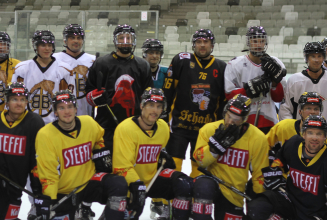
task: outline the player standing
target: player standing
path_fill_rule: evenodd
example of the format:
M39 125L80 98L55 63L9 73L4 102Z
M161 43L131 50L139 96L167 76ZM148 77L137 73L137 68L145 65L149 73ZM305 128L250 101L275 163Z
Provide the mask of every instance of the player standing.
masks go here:
M284 90L283 88L286 84L286 80L283 78L286 74L286 70L284 65L278 58L267 55L266 52L268 45L268 37L264 28L260 26L249 27L246 36L246 44L249 48L250 54L236 57L229 61L226 68L225 77L225 86L226 98L229 99L233 98L237 94L242 94L247 96L252 99L252 105L248 120L248 123L255 124L256 114L259 114L256 126L266 134L278 121L274 102L281 102L284 96ZM261 111L257 113L259 102L262 104ZM262 99L260 96L262 93Z
M289 219L307 220L310 219L327 219L327 211L325 189L326 184L327 154L325 141L327 136L327 123L323 116L311 115L303 121L302 132L303 138L297 134L286 142L278 153L276 159L270 167L265 167L262 171L264 178L264 186L267 191L262 194L256 199L251 201L248 205L248 215L251 220L264 220L269 218L273 212L284 218ZM282 169L289 174L286 181L283 177Z
M56 92L52 100L55 114L58 119L42 128L39 132L36 138L36 157L40 182L41 182L43 195L35 200L35 204L38 216L42 216L43 220L51 219L52 213L50 207L79 186L82 187L76 192L76 196L73 196L65 201L55 211L55 216L64 219L74 219L76 209L78 204L82 201L89 203L94 202L98 202L102 204L106 204L105 211L105 216L107 220L118 220L124 218L124 212L126 204L127 186L125 178L107 173L111 171L111 163L108 159L109 152L104 148L102 136L105 130L89 116L77 116L76 99L69 89Z
M194 157L200 166L206 168L214 175L235 187L243 193L245 190L245 186L248 180L249 170L252 174L253 189L255 193L260 193L264 191L261 181L262 176L261 169L268 166L268 143L264 134L256 127L246 122L251 108L251 100L247 97L240 94L229 100L224 109L224 119L204 125L200 130L194 153ZM195 179L193 194L194 199L193 208L193 214L194 220L207 220L211 219L212 203L215 203L215 219L241 219L244 217L243 208L243 197L233 192L222 184L218 184L215 180L207 176L200 176Z
M327 54L327 46L326 48L327 42L327 38L325 38L320 42L325 46L326 50L326 56ZM325 55L325 59L323 63L323 67L326 71L327 67L327 62L326 57Z
M85 33L83 29L80 25L76 24L68 24L63 31L63 38L65 50L61 52L55 53L53 55L57 60L66 63L70 66L70 71L74 78L74 87L69 89L73 90L76 95L78 108L77 115L91 115L92 110L90 105L87 104L85 86L88 75L89 68L92 65L96 58L95 56L84 52L82 48L85 41Z
M32 169L33 171L36 165L35 154L35 141L36 135L40 128L44 126L44 123L42 119L39 115L25 109L28 102L28 90L22 82L12 82L5 89L4 94L7 110L1 111L0 130L1 141L0 154L0 173L22 187L26 185L28 175L30 175L31 183L31 187L35 195L41 194L41 187L39 181L33 177ZM0 219L18 219L21 202L22 191L14 187L8 182L4 181L0 175Z
M172 59L163 88L167 101L168 106L167 111L169 115L170 133L170 138L167 147L167 152L174 158L178 172L181 171L182 164L189 142L191 146L191 152L190 156L192 165L192 172L190 176L194 177L198 175L197 165L192 155L194 150L198 133L200 128L207 123L215 121L222 118L222 110L225 102L224 83L224 74L226 63L220 60L214 58L211 54L213 50L215 42L215 37L211 30L207 29L199 29L194 34L192 40L194 53L179 53Z
M113 164L113 173L124 176L129 186L130 195L127 201L127 209L136 212L134 219L138 219L143 210L146 196L153 198L163 198L167 200L174 199L172 204L173 210L173 218L180 220L188 220L190 213L190 205L192 197L192 191L193 179L181 172L173 170L175 167L174 159L163 149L167 144L169 137L169 129L167 124L164 120L159 119L161 114L165 111L167 106L166 99L162 90L155 88L147 88L142 95L142 100L140 104L141 115L128 118L119 124L115 132L114 139ZM167 159L163 169L145 196L145 190L156 173L162 159ZM166 213L165 217L162 216L158 219L165 220L169 220L169 214L168 207L165 207L164 213Z
M20 61L16 59L10 57L11 38L10 37L6 32L2 31L0 31L0 92L0 111L4 111L5 102L4 91L9 82L11 82L12 76L14 72L15 67Z

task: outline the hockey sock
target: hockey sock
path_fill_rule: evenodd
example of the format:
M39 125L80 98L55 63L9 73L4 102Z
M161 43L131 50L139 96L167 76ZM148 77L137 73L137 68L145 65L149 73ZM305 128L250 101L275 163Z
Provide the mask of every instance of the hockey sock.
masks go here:
M174 170L179 171L181 172L183 160L184 159L173 157L174 160L176 165L176 169Z
M200 175L201 173L202 172L198 171L198 166L196 162L192 161L191 160L192 171L190 175L190 177L194 178Z

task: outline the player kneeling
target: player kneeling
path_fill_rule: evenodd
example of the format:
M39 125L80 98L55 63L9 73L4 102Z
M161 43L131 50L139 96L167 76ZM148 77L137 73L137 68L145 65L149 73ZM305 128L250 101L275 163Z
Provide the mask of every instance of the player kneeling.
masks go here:
M78 205L81 201L89 203L94 202L98 202L102 204L106 204L105 211L105 216L107 220L118 220L124 218L124 212L126 204L127 186L125 179L119 176L106 173L111 171L111 162L107 157L109 153L103 143L103 139L104 129L89 116L77 116L76 99L69 89L55 93L52 102L55 115L57 120L47 125L40 130L36 138L36 155L39 177L42 187L43 195L34 200L38 216L42 216L43 220L51 219L55 216L61 219L73 220ZM58 208L52 210L52 206L78 187L80 187L73 196L64 201Z
M135 214L133 219L138 219L143 210L146 197L157 198L163 198L169 200L173 199L173 215L174 219L183 220L188 220L190 213L190 205L192 197L192 178L181 172L175 171L175 163L171 156L163 149L167 144L169 137L169 129L167 123L158 117L166 110L166 99L161 89L153 88L148 87L144 92L141 98L141 115L128 118L119 124L115 131L114 137L113 154L113 169L116 174L124 176L129 185L129 197L127 200L127 209L133 214ZM158 161L167 161L163 164L164 169L155 180L153 184L148 191L146 189L161 165ZM163 220L169 218L159 218Z

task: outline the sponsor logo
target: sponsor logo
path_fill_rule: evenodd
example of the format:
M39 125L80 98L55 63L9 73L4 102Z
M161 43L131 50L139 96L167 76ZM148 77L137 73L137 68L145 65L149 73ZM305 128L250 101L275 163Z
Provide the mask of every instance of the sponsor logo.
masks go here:
M304 192L308 192L312 194L317 195L318 193L318 188L320 177L320 175L315 175L303 172L304 171L297 170L291 167L289 175L291 176L292 180L294 186L300 189Z
M229 110L235 113L240 114L241 114L242 111L239 109L233 106L231 106Z
M41 204L43 204L43 200L41 199L36 199L34 200L35 204L43 205Z
M136 164L144 164L153 163L157 163L157 159L161 149L162 145L140 145L139 148L137 157Z
M175 171L176 170L170 169L166 168L168 169L164 169L160 174L161 177L170 178Z
M232 214L226 212L225 215L224 220L242 220L242 216L240 216Z
M86 143L68 148L62 150L62 152L64 160L64 165L65 169L69 168L70 167L84 164L90 160L91 158L91 156L92 142L88 142Z
M101 172L99 173L94 174L92 178L90 179L96 181L101 181L102 179L107 173Z
M191 57L189 53L180 53L179 55L180 59L190 59Z
M209 215L211 215L213 210L213 208L212 204L207 204L197 203L193 203L193 212L197 213L198 214L203 214L203 206L204 208L204 214Z
M234 167L244 169L246 168L248 163L249 157L249 152L246 150L238 149L231 147L229 148L228 148L225 154L218 157L217 159L217 163L225 164L229 166L230 167Z
M319 121L308 121L308 125L315 126L321 126L321 122Z
M189 210L189 201L185 200L176 199L176 197L173 201L173 202L172 206L177 209L184 210Z
M317 98L310 98L310 96L307 100L307 102L319 102L319 99Z
M7 134L0 133L0 153L2 153L10 155L23 156L25 155L26 145L26 137L24 136L22 136Z
M68 99L69 98L69 94L61 94L63 95L59 95L56 97L58 101L59 100Z
M15 205L11 204L10 204L7 211L5 218L5 220L15 219L18 218L19 210L20 210L20 206Z
M126 208L126 203L127 205L126 200L122 200L122 202L121 200L119 206L118 211L123 212L124 212Z
M12 91L14 93L24 93L25 89L23 88L13 88Z
M69 217L68 213L67 215L61 216L57 216L54 218L52 219L55 220L70 220Z
M105 150L105 151L100 152L93 155L92 158L92 159L96 159L100 157L102 157L110 154L110 151L109 150Z
M263 173L264 178L265 177L278 176L282 176L283 174L283 172L281 171L275 171L271 172Z
M151 99L153 100L162 101L163 99L163 97L158 95L151 95Z
M145 191L146 190L146 186L144 185L140 185L138 188L138 190L144 190Z
M192 70L195 66L195 63L194 62L190 62L190 67Z

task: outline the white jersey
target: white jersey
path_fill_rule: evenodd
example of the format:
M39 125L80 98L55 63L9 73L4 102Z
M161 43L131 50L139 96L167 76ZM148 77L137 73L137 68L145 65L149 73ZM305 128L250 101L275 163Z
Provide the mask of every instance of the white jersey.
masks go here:
M71 66L70 67L71 73L73 74L74 88L69 88L75 90L73 91L77 99L77 115L91 115L92 107L87 103L86 98L85 85L88 75L89 71L89 67L91 67L96 58L95 56L87 53L83 52L77 57L73 57L68 54L64 51L63 52L59 52L52 55L59 61L61 61L66 63Z
M327 118L327 114L326 103L325 99L327 99L327 92L326 88L327 82L327 77L326 70L323 69L322 75L319 79L315 80L310 78L305 71L305 75L301 72L296 73L290 76L287 82L287 85L285 91L285 101L280 106L279 114L280 120L287 119L300 119L299 111L298 106L298 101L301 95L305 92L317 92L322 96L324 109L321 115Z
M242 56L236 57L229 61L226 67L225 74L225 88L226 98L231 99L235 94L240 94L246 95L243 85L250 80L260 75L265 74L261 68L261 64L257 64L251 61L248 55L244 55ZM275 104L271 93L278 89L280 94L278 98L280 102L283 98L283 94L282 90L286 87L286 81L284 77L280 85L275 88L272 88L269 93L267 93L266 97L263 97L262 102L258 123L258 127L271 127L278 122L277 115L275 108ZM248 122L252 124L254 123L255 117L257 110L257 105L260 98L253 98L251 108L249 115ZM282 68L285 68L284 64L276 57L272 57L279 63Z
M30 94L28 104L27 106L29 110L34 112L40 115L46 124L53 122L56 119L53 112L51 100L55 92L59 91L59 89L65 89L60 87L61 80L65 80L62 82L67 86L72 83L71 77L69 75L70 73L67 69L71 68L65 63L59 62L54 59L48 66L44 68L39 65L36 61L36 57L31 60L29 60L19 63L16 67L15 72L12 78L12 82L20 81L19 77L22 78Z

